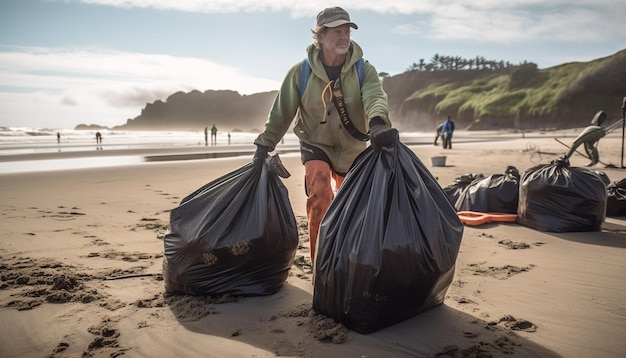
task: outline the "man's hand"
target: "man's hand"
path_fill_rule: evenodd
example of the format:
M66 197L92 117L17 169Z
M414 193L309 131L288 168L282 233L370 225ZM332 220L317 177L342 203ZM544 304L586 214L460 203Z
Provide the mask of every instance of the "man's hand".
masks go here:
M379 124L374 126L370 128L370 137L371 143L375 150L380 151L382 147L391 147L397 142L399 137L399 133L397 129L388 126L383 124Z
M269 147L257 144L257 148L252 160L253 164L256 168L258 168L262 167L269 152Z

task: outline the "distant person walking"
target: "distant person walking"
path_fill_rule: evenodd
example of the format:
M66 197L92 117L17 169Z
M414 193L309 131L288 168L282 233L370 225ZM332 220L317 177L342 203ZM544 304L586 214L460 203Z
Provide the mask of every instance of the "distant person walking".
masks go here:
M217 129L214 123L211 129L211 143L212 145L216 145L217 139Z
M100 132L96 132L95 136L97 144L101 144L102 142L102 136Z
M436 136L434 140L434 144L435 146L438 145L438 142L439 136L440 138L442 134L441 134L443 126L443 123L442 123L438 125L436 129Z
M229 131L228 133L228 143L230 146L231 142L231 135Z
M59 132L58 131L56 135L57 137L57 143L60 143L61 141L61 136Z
M204 136L205 142L205 146L208 146L208 127L205 127L204 130Z
M443 148L446 149L451 149L452 147L452 141L453 133L455 129L455 125L450 116L448 115L447 119L443 124L441 133L443 141Z

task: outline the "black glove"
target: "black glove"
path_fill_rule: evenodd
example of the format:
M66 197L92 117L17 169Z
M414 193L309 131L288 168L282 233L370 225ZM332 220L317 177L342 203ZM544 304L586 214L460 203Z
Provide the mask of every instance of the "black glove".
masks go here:
M370 128L370 138L372 146L375 150L380 151L382 147L391 147L397 142L399 137L399 133L397 129L388 126L383 124L379 124L374 126Z
M258 168L262 167L269 152L269 147L262 145L256 144L257 148L252 161L254 166Z

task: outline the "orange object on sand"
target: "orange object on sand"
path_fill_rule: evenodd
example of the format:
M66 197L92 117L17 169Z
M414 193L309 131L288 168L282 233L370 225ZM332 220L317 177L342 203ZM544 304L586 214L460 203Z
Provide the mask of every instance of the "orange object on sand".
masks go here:
M483 213L485 212L462 211L458 211L457 214L462 222L467 225L475 226L480 225L487 223L494 222L516 222L518 216L517 214L503 213L491 212Z

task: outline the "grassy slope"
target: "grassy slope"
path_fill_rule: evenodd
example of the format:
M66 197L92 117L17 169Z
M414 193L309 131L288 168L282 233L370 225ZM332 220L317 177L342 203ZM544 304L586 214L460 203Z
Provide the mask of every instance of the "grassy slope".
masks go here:
M626 49L612 56L588 62L574 62L539 70L531 64L498 71L476 71L474 78L455 78L454 73L428 75L413 83L419 87L406 98L399 113L410 116L417 111L429 113L438 118L449 114L456 118L462 125L475 124L477 119L488 127L504 127L513 128L536 127L537 119L544 122L548 120L560 127L567 127L568 123L555 118L565 114L571 119L573 115L574 107L579 108L575 113L584 112L571 121L571 126L578 126L580 121L588 121L602 103L602 99L588 103L591 108L587 109L579 103L569 103L571 98L587 94L590 99L589 88L600 82L606 82L607 77L615 77L621 72L618 67L626 66ZM612 83L619 88L616 94L605 94L618 104L620 85L623 95L626 95L626 77L622 83ZM601 85L596 87L605 88Z

